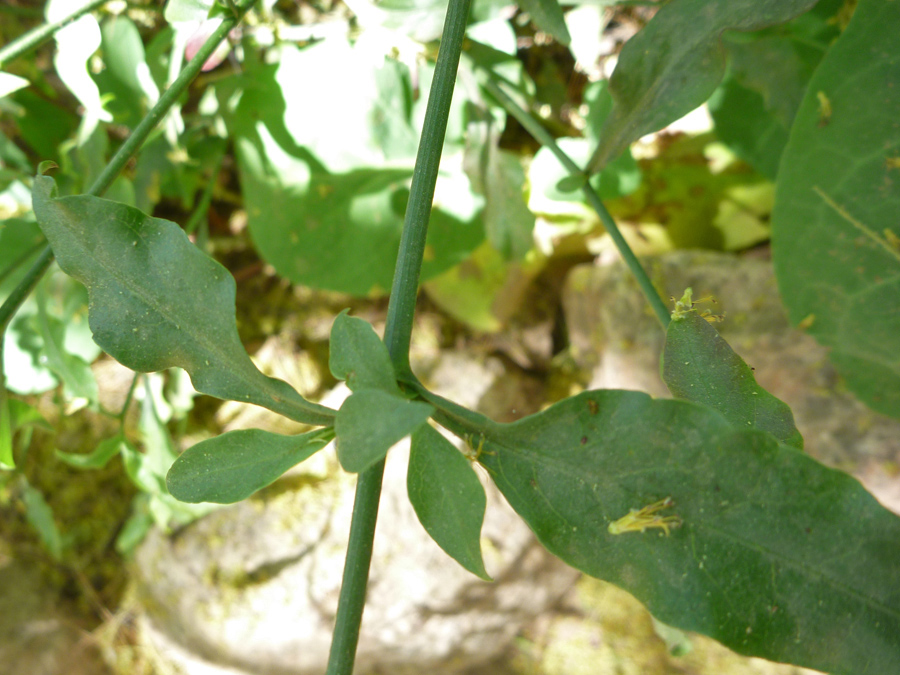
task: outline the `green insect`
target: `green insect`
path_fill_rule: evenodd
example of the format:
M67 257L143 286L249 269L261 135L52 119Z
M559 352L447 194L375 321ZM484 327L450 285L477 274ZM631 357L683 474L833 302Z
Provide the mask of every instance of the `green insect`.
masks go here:
M670 533L670 529L679 527L683 521L678 515L663 516L658 514L662 510L674 506L675 502L670 496L637 510L633 509L623 517L611 522L608 527L609 534L618 535L630 532L643 532L648 529L657 528L662 529L667 537Z

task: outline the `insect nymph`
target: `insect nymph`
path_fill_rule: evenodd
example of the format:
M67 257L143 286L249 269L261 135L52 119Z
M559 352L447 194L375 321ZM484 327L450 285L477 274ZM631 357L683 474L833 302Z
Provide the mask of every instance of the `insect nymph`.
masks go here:
M637 510L633 509L623 517L611 522L608 527L609 533L615 535L623 534L629 532L643 532L648 529L659 528L668 536L671 528L678 528L682 523L682 519L676 515L661 516L658 512L675 505L674 501L670 496Z

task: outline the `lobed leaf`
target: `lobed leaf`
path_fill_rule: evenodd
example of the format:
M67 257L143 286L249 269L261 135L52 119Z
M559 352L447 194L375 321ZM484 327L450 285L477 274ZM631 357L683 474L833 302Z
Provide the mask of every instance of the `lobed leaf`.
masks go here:
M330 442L333 436L331 430L319 430L295 436L286 436L255 429L229 432L194 445L178 457L167 473L166 484L171 495L181 501L191 503L210 502L228 504L240 501L273 482L291 468L311 456Z
M900 21L900 6L892 2L861 0L846 30L828 52L813 76L795 120L779 171L772 225L773 260L779 288L793 324L803 324L821 343L831 348L831 359L852 390L873 409L900 419L900 219L900 127L896 122L900 101L900 55L896 42L896 27Z
M822 465L764 432L736 430L728 420L709 408L683 401L655 400L640 392L598 391L581 394L511 425L489 424L485 429L486 442L480 460L510 503L549 550L574 567L622 587L644 602L657 618L676 627L709 635L737 652L848 675L888 675L896 672L900 645L900 518L884 509L854 478ZM669 536L655 518L668 518ZM635 526L624 527L629 513Z
M337 452L340 463L346 471L354 473L361 472L383 459L390 447L426 423L435 408L425 403L412 401L375 389L367 389L355 392L345 400L336 417L334 426L337 439Z
M407 483L408 496L420 522L431 537L444 551L466 569L482 579L490 581L482 559L480 536L486 505L485 491L467 458L433 427L425 423L412 434Z
M673 318L668 327L661 367L663 380L676 398L703 404L718 411L738 429L756 429L770 433L783 443L803 450L803 439L795 425L792 412L788 405L758 385L751 369L720 335L711 324L695 312L689 312L681 318Z
M255 367L240 342L235 323L235 282L226 269L193 246L176 223L148 216L129 206L86 195L57 198L54 180L40 175L34 179L33 195L35 215L63 270L86 286L89 294L89 322L96 343L125 366L140 372L151 372L177 366L187 370L196 390L216 397L257 404L296 421L312 424L329 424L333 418L331 410L304 400L288 383L264 375Z
M628 145L642 136L662 128L702 104L713 92L725 73L726 54L720 38L725 30L749 31L783 22L810 9L818 0L731 0L727 3L716 0L674 0L664 5L644 28L625 44L609 84L615 105L601 132L600 141L588 165L588 172L598 172L621 153Z

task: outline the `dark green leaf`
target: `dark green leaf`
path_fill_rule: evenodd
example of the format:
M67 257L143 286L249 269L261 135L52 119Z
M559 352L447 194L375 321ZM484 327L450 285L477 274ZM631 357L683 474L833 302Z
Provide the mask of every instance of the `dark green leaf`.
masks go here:
M82 469L99 469L105 467L110 460L121 452L122 445L124 441L124 437L120 434L110 438L102 440L92 452L85 454L64 452L57 450L55 455L65 463L75 468Z
M519 0L518 5L530 15L536 27L549 34L556 40L567 46L571 40L562 10L558 0Z
M309 457L329 443L333 435L330 430L321 430L295 436L286 436L255 429L229 432L196 444L180 455L169 470L166 481L170 494L181 501L192 503L209 502L228 504L240 501L273 482L288 470Z
M481 553L480 536L486 505L485 491L467 458L437 431L426 423L412 434L407 484L409 498L422 525L438 545L466 569L484 580L491 580L485 569Z
M657 618L676 627L712 636L737 652L848 675L893 675L900 655L900 520L881 506L853 477L826 467L761 431L739 431L717 412L697 404L671 400L655 400L640 392L601 391L584 393L511 425L485 425L486 441L480 459L510 503L549 550L578 569L621 586L646 604ZM643 531L622 531L624 525L639 520L639 510L654 506L657 525ZM670 535L659 525L665 517Z
M900 103L900 52L896 47L896 27L900 21L900 7L894 3L861 0L849 25L818 67L794 123L779 174L772 228L773 256L778 285L792 321L801 324L822 343L832 348L831 358L851 388L866 403L879 412L900 418L900 218L900 132L895 115Z
M789 406L758 385L750 368L707 321L695 312L689 312L680 318L673 318L668 327L662 363L662 377L672 394L678 398L706 405L720 412L738 429L756 429L770 433L783 443L802 449L803 439L796 427Z
M720 39L725 30L748 31L783 22L811 8L818 0L733 0L726 2L715 0L673 0L663 6L644 29L626 43L610 81L610 90L615 102L612 113L605 122L598 146L587 167L591 173L597 172L618 156L629 144L644 135L662 128L699 106L712 94L725 72L725 51Z
M35 212L62 269L88 287L90 308L89 321L96 343L126 366L140 372L151 372L175 366L188 370L195 388L209 395L261 405L294 420L312 424L326 424L332 420L329 410L305 400L286 383L264 375L255 367L240 342L234 321L235 282L226 269L194 247L180 228L170 221L152 218L131 207L90 196L55 198L55 184L50 177L35 177L33 191Z
M379 390L362 390L354 393L345 400L335 419L335 430L337 438L337 452L340 463L346 471L354 473L361 472L384 458L390 447L414 431L427 421L434 409L428 404L407 400Z
M349 317L345 311L336 317L332 329L330 343L329 367L335 378L346 381L350 390L377 389L396 395L400 394L387 348L368 322L355 317Z

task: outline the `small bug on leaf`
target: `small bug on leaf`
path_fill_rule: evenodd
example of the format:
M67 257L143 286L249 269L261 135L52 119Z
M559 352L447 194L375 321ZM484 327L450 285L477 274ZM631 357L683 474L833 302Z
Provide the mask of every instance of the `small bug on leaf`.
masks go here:
M611 522L608 527L609 533L615 535L623 534L627 532L643 532L647 529L654 528L659 528L668 536L671 528L679 527L683 521L679 516L675 515L664 516L658 515L659 511L674 506L674 501L670 496L637 510L633 509L623 517Z

